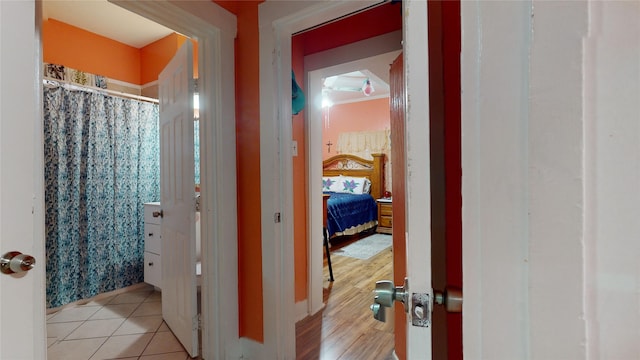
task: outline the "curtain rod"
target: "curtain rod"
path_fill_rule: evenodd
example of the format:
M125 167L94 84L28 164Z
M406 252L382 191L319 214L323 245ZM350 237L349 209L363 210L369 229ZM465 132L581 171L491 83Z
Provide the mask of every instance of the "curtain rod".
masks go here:
M78 84L67 81L45 77L43 80L43 85L58 86L65 87L69 89L84 90L97 93L113 95L114 96L133 99L151 103L158 104L160 100L152 98L139 95L131 94L119 91L108 89L99 88L94 86Z

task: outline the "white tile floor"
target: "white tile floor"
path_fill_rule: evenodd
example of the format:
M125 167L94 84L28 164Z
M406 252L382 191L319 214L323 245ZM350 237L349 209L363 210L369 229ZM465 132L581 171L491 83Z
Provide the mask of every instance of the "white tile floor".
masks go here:
M48 360L144 359L163 360L183 360L191 359L162 319L160 293L149 286L144 285L131 291L109 296L104 295L66 307L47 316Z

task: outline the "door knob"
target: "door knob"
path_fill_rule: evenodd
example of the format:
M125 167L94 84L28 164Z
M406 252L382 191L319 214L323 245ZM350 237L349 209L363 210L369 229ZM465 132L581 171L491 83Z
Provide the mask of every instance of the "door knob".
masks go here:
M399 287L395 287L392 281L387 280L377 281L374 293L374 303L370 307L373 313L375 319L380 321L385 322L386 318L385 313L385 308L392 306L394 301L398 301L402 302L406 313L408 310L408 300L409 296L408 283L408 279L405 278L403 286Z
M152 216L157 218L158 217L163 218L163 210L159 210L161 211L154 211L152 214Z
M462 312L462 307L463 299L462 290L457 288L446 287L444 291L434 291L434 301L436 304L444 306L447 312L457 313Z
M35 266L36 261L34 257L29 255L26 255L16 251L6 253L0 257L0 270L2 273L9 274L25 272L31 269Z

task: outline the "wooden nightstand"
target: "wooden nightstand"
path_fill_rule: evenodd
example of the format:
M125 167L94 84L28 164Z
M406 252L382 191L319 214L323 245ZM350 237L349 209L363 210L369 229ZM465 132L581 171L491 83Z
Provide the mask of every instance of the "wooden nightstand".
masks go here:
M392 234L392 199L382 198L377 200L378 210L378 221L377 232L380 233Z

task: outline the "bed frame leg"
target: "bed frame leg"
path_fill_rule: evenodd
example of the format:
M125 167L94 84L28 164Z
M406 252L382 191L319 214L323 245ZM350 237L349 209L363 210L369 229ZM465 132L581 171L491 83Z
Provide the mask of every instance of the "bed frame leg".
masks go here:
M329 271L330 276L329 281L333 282L334 280L331 261L329 246L328 237L328 231L326 227L323 228L323 233L324 243L327 259Z

